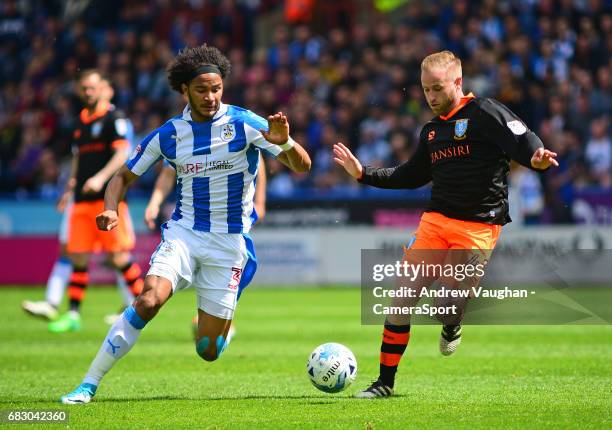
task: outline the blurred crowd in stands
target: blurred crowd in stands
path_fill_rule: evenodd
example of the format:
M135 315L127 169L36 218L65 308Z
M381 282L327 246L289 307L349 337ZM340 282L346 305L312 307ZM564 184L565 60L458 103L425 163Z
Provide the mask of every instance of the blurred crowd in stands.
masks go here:
M568 211L574 191L586 187L612 187L612 8L609 0L396 1L398 7L384 13L376 8L378 2L326 2L326 10L319 1L302 2L313 10L300 16L291 16L284 1L244 0L69 1L3 0L0 4L0 192L35 193L53 199L64 184L70 153L70 137L80 106L73 83L80 69L97 67L111 79L115 89L114 104L133 121L137 140L181 109L185 101L166 84L165 65L180 48L208 42L220 48L231 59L233 71L225 83L224 102L245 106L263 116L281 110L289 115L292 136L309 150L314 161L311 175L292 175L276 161L268 159L270 194L284 196L315 187L320 192L358 187L333 164L331 147L337 140L349 145L364 163L388 167L408 160L416 144L420 127L433 116L425 104L420 85L420 60L431 52L449 48L463 59L464 89L483 97L494 97L511 108L541 137L546 146L558 152L561 166L540 177L523 169L514 169L510 179L525 216L532 221L563 222L572 218ZM138 182L141 188L150 189L155 178L154 171ZM544 207L553 208L544 217Z

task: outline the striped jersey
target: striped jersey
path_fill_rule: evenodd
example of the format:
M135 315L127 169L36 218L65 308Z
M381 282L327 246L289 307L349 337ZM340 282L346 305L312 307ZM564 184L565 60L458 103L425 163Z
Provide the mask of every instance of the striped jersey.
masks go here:
M171 119L148 135L135 149L127 163L129 170L140 176L151 166L163 157L175 168L177 174L176 207L171 219L185 227L198 231L222 233L247 233L257 219L253 203L260 150L264 149L276 158L281 152L280 147L265 140L259 130L268 128L266 120L250 111L233 105L222 104L211 121L197 122L192 120L189 104L181 114Z

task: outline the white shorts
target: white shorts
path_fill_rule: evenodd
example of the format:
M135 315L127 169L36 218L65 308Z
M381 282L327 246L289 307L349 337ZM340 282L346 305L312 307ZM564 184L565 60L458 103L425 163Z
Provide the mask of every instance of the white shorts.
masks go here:
M162 230L162 240L158 247L151 257L148 275L155 275L168 279L171 283L174 292L194 286L198 297L198 308L211 315L224 319L232 320L236 306L238 290L243 270L248 258L245 240L242 234L232 234L192 231L170 220Z
M59 233L59 240L60 244L65 245L68 243L69 231L69 223L70 215L73 205L73 200L71 199L66 205L62 215Z

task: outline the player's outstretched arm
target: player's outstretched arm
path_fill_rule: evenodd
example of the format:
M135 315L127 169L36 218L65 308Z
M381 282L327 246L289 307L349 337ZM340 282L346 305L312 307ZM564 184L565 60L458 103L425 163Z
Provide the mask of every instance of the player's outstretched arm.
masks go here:
M486 99L482 104L482 109L488 115L484 116L486 126L484 131L489 140L500 147L508 156L523 166L538 171L543 171L552 166L557 167L558 163L555 158L558 154L544 148L544 144L538 135L529 129L523 121L507 107L494 99Z
M87 180L83 186L83 193L95 193L101 191L108 179L127 161L127 155L124 149L117 149L111 158L105 166L93 176Z
M104 231L110 230L116 227L118 223L118 212L117 212L119 203L125 194L127 188L138 176L130 171L126 165L124 165L117 171L107 186L105 193L104 202L105 210L96 217L97 228Z
M344 168L347 173L360 182L380 188L393 189L412 189L421 187L431 181L430 163L426 146L422 144L418 147L413 157L407 162L398 166L390 168L376 168L368 166L363 166L360 162L344 144L339 142L333 147L335 163Z
M298 143L289 138L289 123L286 116L281 111L275 114L268 116L268 130L259 130L266 140L271 143L280 146L283 152L276 158L296 173L304 173L310 171L311 165L311 160L305 149Z
M78 166L78 156L75 154L73 154L71 160L70 176L66 184L65 190L60 198L57 203L56 208L59 212L63 212L67 206L70 200L72 199L76 185L76 177Z
M149 229L155 229L155 222L159 214L160 208L165 199L173 188L176 180L176 172L173 167L165 165L162 169L157 179L150 199L145 210L145 223Z

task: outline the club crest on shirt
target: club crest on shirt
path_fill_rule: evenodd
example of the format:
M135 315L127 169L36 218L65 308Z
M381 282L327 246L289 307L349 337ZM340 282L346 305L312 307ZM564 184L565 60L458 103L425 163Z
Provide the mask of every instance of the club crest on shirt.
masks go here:
M226 124L221 127L221 139L226 142L227 142L233 139L236 135L236 130L234 124Z
M467 136L466 134L468 126L468 119L462 119L455 122L454 137L455 140L462 140L466 138Z
M100 133L101 133L103 124L100 122L96 122L92 124L91 130L91 134L93 138L95 138L99 137Z

